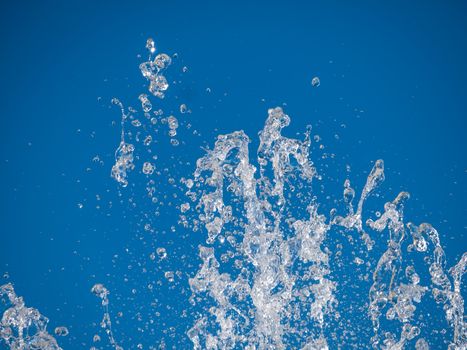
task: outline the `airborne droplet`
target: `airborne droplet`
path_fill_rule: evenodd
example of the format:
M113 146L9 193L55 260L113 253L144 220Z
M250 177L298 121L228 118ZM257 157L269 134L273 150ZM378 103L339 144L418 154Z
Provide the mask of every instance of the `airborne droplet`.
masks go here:
M317 87L320 86L320 81L319 77L314 77L311 82L311 83L313 87Z
M152 38L148 38L146 42L146 49L148 49L148 50L151 54L155 53L156 49L154 40Z

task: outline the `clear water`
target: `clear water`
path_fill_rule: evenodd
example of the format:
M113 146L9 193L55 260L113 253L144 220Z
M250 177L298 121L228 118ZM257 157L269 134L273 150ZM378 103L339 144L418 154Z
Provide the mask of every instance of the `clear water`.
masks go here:
M462 283L467 261L467 253L453 266L447 266L442 242L436 229L430 223L412 223L403 211L410 198L409 192L401 192L393 198L384 190L385 169L384 160L374 160L362 187L354 186L350 165L330 162L337 156L325 150L326 146L310 125L294 137L285 136L292 121L285 108L271 106L257 137L240 130L218 136L214 143L202 138L188 104L169 95L172 85L166 75L172 69L186 73L189 69L177 62L179 56L160 53L152 39L147 39L148 58L138 66L147 86L132 103L137 102L136 107L127 106L116 97L108 104L119 109L121 139L116 148L114 165L105 164L95 157L96 166L105 167L118 186L114 188L137 229L134 239L142 244L141 251L134 251L124 281L130 285L130 303L123 298L112 299L113 289L99 281L89 288L102 315L95 325L86 348L213 349L323 349L349 348L400 349L437 349L441 343L450 349L466 349L467 341ZM63 325L47 331L48 319L17 295L11 282L0 287L4 310L0 326L0 336L9 349L59 349L61 337L69 337L69 330ZM186 150L198 145L204 142L204 155L196 160ZM202 243L196 248L183 242L194 234ZM135 325L143 340L134 340L128 334ZM165 246L154 246L154 235L162 235ZM310 88L320 89L320 77L313 77ZM162 327L168 330L160 338L155 330ZM120 309L124 309L133 316L126 320ZM385 204L371 202L374 197ZM112 202L106 210L112 214ZM335 167L336 177L328 167Z

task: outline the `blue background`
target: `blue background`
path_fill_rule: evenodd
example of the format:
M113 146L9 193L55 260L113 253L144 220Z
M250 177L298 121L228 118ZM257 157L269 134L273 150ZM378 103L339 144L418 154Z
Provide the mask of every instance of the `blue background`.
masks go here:
M88 292L94 283L101 282L117 290L128 263L112 261L115 254L136 256L145 254L134 242L138 224L124 204L118 205L118 189L109 175L113 153L119 141L119 129L111 124L119 118L119 110L109 108L109 99L114 96L137 105L137 95L145 89L138 68L147 37L151 36L163 52L180 54L180 64L189 66L179 98L193 109L191 124L203 133L203 140L211 144L216 134L242 129L252 137L262 128L268 108L286 103L285 110L292 118L291 135L311 123L328 149L340 157L340 165L350 164L357 189L361 187L374 159L384 158L386 166L385 196L390 201L402 188L412 194L409 207L410 219L417 223L429 221L441 232L450 267L466 249L466 177L467 53L467 4L462 1L286 1L136 1L132 2L106 1L23 1L0 4L1 145L0 149L1 215L0 271L7 274L3 281L13 281L19 295L51 319L51 326L68 325L71 334L59 340L65 349L88 348L101 316L98 301ZM144 298L133 300L121 291L114 293L126 307L133 302L143 308L148 301ZM117 205L96 210L96 193ZM203 153L200 147L192 147L188 158L195 159ZM98 169L91 160L97 154L104 160L104 166ZM314 89L309 82L315 75L320 77L321 85ZM161 339L162 327L145 340ZM178 324L168 310L168 323ZM160 219L160 226L169 226L173 224ZM208 97L204 91L208 87L213 91ZM193 237L193 246L203 238ZM343 171L339 176L340 184L346 175ZM125 345L133 344L128 335ZM126 258L134 263L139 258ZM181 324L178 334L185 332ZM86 205L80 210L77 203Z

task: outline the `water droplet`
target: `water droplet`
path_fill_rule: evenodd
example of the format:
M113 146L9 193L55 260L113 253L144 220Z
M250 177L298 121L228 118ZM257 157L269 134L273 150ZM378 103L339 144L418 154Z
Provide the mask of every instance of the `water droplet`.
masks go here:
M172 283L173 281L174 283L174 273L171 271L166 271L164 275L167 280Z
M320 86L320 81L319 77L314 77L311 82L311 83L313 87L317 87Z
M139 99L141 103L143 111L146 113L150 112L152 108L152 105L146 94L140 94L139 97Z
M169 128L173 130L177 129L179 125L178 122L177 118L176 118L173 116L169 116L167 119L167 121Z
M144 162L142 170L144 174L149 175L153 174L155 169L155 167L152 163L148 162Z
M157 256L158 254L159 259L163 260L163 259L167 258L167 253L165 248L159 247L161 248L157 248L156 250Z
M152 38L148 38L146 42L146 49L148 49L148 50L152 55L156 50L155 43L153 39Z
M190 204L188 203L183 203L181 206L181 212L184 213L190 209Z
M151 144L152 140L152 136L150 135L149 135L144 139L143 143L145 146L149 146Z
M182 114L187 113L188 109L186 105L187 104L181 104L180 107L180 111Z
M54 331L55 335L59 336L63 336L63 337L68 335L69 333L68 329L66 327L62 326L60 327L56 327Z

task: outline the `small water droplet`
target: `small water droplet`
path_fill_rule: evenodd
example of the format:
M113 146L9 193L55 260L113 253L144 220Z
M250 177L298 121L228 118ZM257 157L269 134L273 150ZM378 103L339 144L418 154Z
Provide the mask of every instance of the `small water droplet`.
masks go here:
M153 39L152 38L148 38L146 42L146 49L148 49L148 50L152 55L156 50L155 43Z
M311 82L311 83L313 87L317 87L320 86L320 79L318 77L314 77Z

